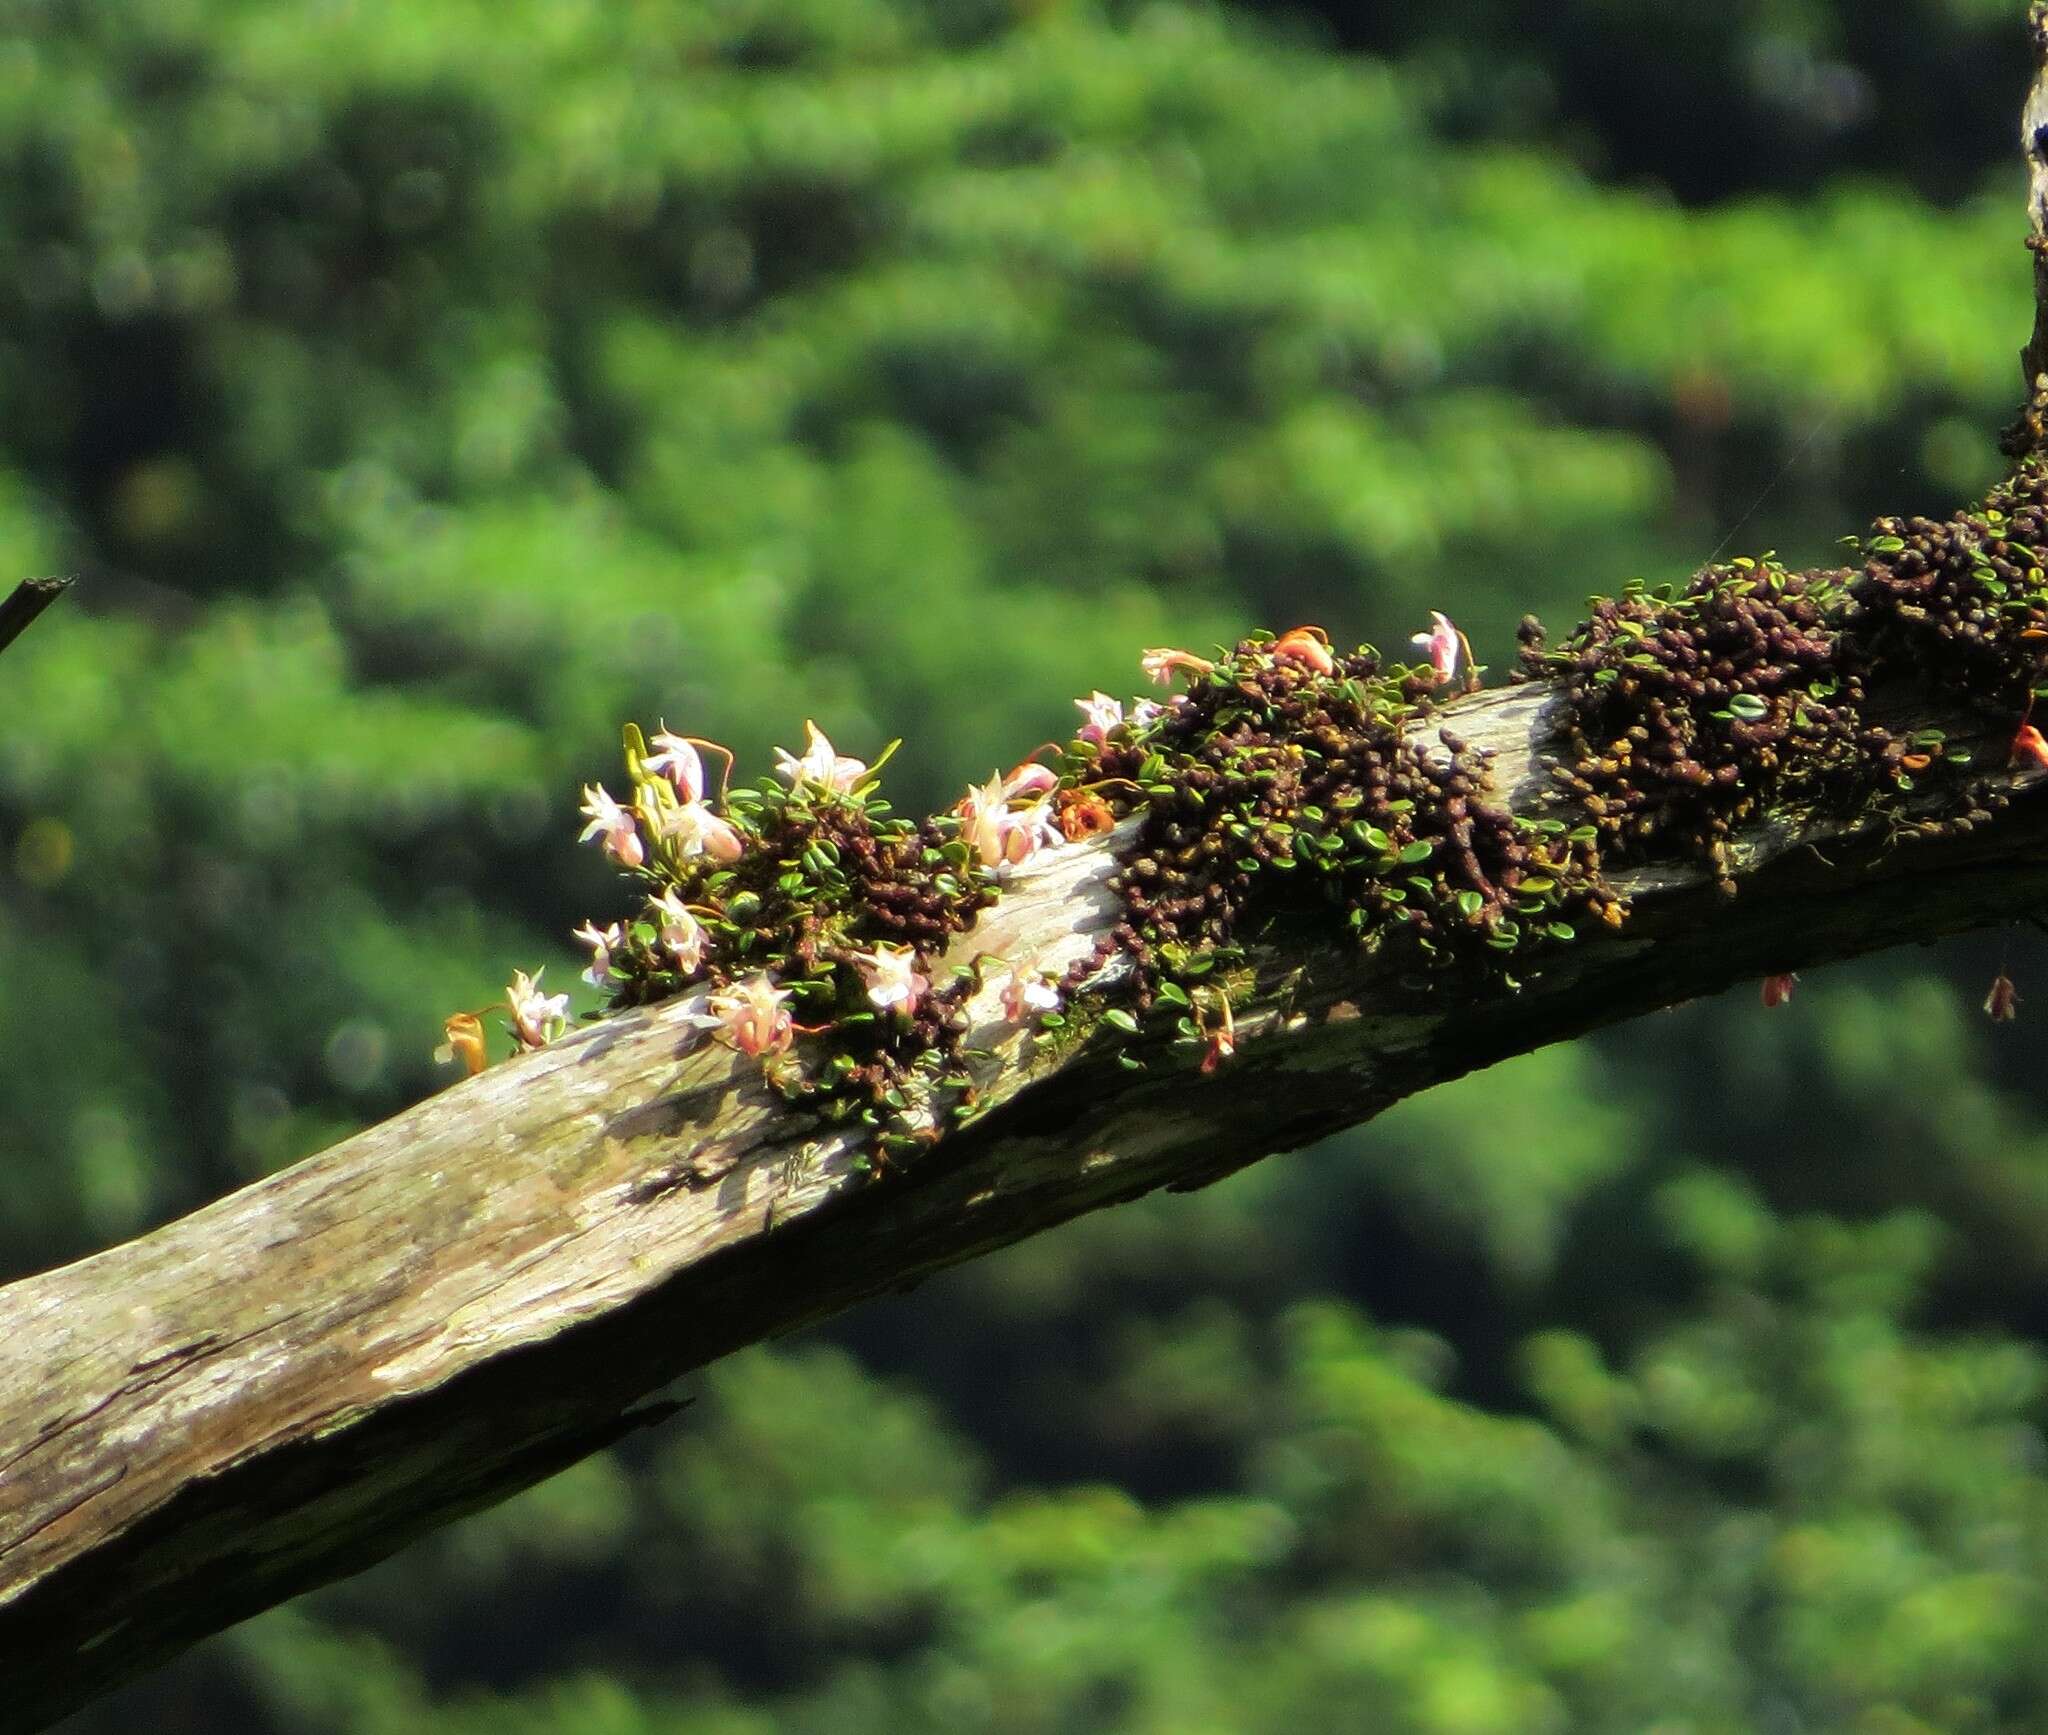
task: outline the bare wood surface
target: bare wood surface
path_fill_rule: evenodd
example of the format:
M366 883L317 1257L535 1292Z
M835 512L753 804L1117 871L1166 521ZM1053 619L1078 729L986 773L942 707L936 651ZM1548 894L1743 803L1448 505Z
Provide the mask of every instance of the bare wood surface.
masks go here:
M871 1181L852 1172L852 1143L786 1106L723 1047L694 1039L676 1004L623 1013L453 1087L390 1121L129 1244L0 1290L0 1730L34 1729L215 1629L391 1553L426 1530L513 1493L637 1424L644 1395L717 1356L1096 1208L1164 1187L1189 1188L1371 1116L1402 1097L1501 1058L1760 975L2014 918L2048 892L2043 803L2019 798L1997 824L1940 844L1786 828L1748 837L1732 902L1690 868L1636 874L1627 926L1551 950L1518 992L1457 995L1405 981L1323 934L1268 935L1236 1060L1205 1078L1162 1042L1138 1041L1146 1071L1124 1071L1104 1040L1058 1054L986 1013L988 1114L905 1174ZM1080 957L1111 917L1115 834L1028 863L955 955ZM1523 806L1543 781L1546 688L1528 685L1461 699L1448 714L1465 740L1492 752L1496 791Z

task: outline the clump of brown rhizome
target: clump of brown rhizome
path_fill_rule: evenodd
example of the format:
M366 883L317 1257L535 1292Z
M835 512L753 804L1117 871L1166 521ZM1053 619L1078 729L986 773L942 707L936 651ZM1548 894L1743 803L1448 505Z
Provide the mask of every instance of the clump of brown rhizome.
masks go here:
M990 961L948 974L941 954L1033 853L1135 819L1111 883L1123 906L1114 931L1055 983L1008 959L1007 1015L1049 1031L1107 1023L1128 1033L1163 1005L1208 1068L1231 1054L1233 980L1251 942L1276 924L1325 924L1443 992L1510 990L1541 951L1626 919L1611 873L1656 860L1705 864L1732 895L1738 834L1765 818L1881 817L1903 838L1969 829L2004 799L1937 728L1899 729L1883 719L1923 711L1928 697L2048 750L2028 722L2048 646L2048 468L2032 459L1978 508L1945 521L1882 519L1857 546L1861 566L1794 572L1769 557L1706 567L1681 586L1628 585L1555 646L1525 620L1516 679L1553 687L1558 734L1551 795L1533 812L1511 813L1488 787L1486 761L1439 714L1465 645L1441 615L1425 663L1384 662L1370 647L1341 653L1315 628L1250 637L1212 659L1174 650L1147 652L1147 672L1187 686L1162 703L1080 700L1085 724L1072 740L976 790L954 812L915 823L891 815L869 771L822 740L775 779L728 792L715 812L694 753L674 736L659 756L628 730L629 807L594 792L592 829L653 888L643 917L587 937L618 1006L701 989L725 1040L762 1058L778 1088L829 1118L865 1122L884 1156L921 1149L975 1106L964 1053L965 1003ZM1134 966L1109 981L1102 967L1120 953Z

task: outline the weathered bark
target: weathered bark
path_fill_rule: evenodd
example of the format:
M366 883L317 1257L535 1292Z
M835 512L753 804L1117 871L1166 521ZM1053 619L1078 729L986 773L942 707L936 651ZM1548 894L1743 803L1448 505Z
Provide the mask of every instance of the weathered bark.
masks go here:
M1159 1040L1137 1039L1145 1070L1125 1070L1112 1042L1036 1046L979 999L986 1114L908 1172L870 1179L853 1170L854 1143L789 1108L723 1048L697 1042L675 1005L611 1017L542 1052L460 1084L405 1114L139 1240L0 1292L0 1733L38 1728L224 1625L386 1556L429 1529L505 1497L660 1414L645 1394L709 1360L1097 1208L1162 1188L1188 1189L1376 1114L1401 1098L1500 1059L1762 975L2031 916L2048 893L2048 802L2019 798L1992 824L1929 842L1887 826L1779 825L1746 838L1732 901L1698 867L1636 872L1617 882L1634 906L1623 930L1589 934L1522 969L1523 987L1454 994L1411 981L1316 929L1265 935L1235 1060L1205 1077ZM955 950L1062 963L1085 955L1114 914L1106 881L1126 831L1031 864ZM2048 5L2036 0L2030 19L2041 70L2023 122L2037 288L2037 332L2022 355L2029 400L2006 440L2015 456L2048 446ZM1448 716L1468 743L1492 752L1494 793L1520 809L1544 786L1546 688L1529 685L1461 700ZM1903 714L1894 723L1936 725L2001 764L2007 740L1974 740L1956 716Z
M1136 1040L1146 1071L1120 1067L1109 1032L1057 1053L1000 1022L984 996L988 1113L908 1172L869 1180L850 1169L851 1142L787 1107L723 1047L691 1041L674 1005L619 1015L453 1088L388 1122L141 1239L0 1292L0 1729L33 1729L222 1626L387 1555L426 1530L513 1493L648 1418L643 1395L708 1360L1095 1208L1163 1187L1190 1188L1368 1117L1405 1096L1499 1059L1753 977L2025 915L2048 893L2048 804L2021 798L1994 824L1960 839L1907 843L1877 827L1754 835L1730 901L1698 870L1635 874L1627 926L1549 950L1519 991L1446 996L1311 931L1266 937L1236 1059L1206 1078L1162 1042ZM1059 850L1023 871L958 952L1078 958L1108 920L1116 835ZM1525 806L1541 783L1546 688L1482 693L1451 708L1459 733L1493 752L1496 789Z

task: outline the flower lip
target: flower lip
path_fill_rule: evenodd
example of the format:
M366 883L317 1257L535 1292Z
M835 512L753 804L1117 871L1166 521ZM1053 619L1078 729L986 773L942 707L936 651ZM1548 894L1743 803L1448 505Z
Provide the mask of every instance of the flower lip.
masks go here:
M1203 676L1212 672L1216 665L1211 661L1180 650L1167 647L1152 647L1141 654L1141 669L1148 678L1161 685L1171 685L1174 673L1186 673L1193 677Z
M545 995L540 989L541 970L537 970L529 977L525 972L516 970L506 992L506 1005L513 1018L513 1035L524 1049L539 1049L557 1037L566 1023L569 998L567 994Z
M599 784L585 785L582 812L589 820L578 841L599 838L607 855L624 867L637 868L645 863L646 853L633 813L621 805Z
M972 786L956 809L962 820L962 835L968 840L983 866L998 872L1026 861L1041 848L1063 840L1052 818L1050 797L1041 795L1020 811L1010 807L1011 792L1007 780L998 772L986 784Z
M706 788L702 760L693 743L686 738L674 735L663 728L652 737L652 744L662 750L646 757L641 763L644 770L668 776L684 803L701 802Z
M1433 626L1430 632L1413 635L1410 642L1426 651L1437 679L1441 682L1449 682L1456 673L1460 651L1460 636L1456 627L1441 611L1431 610Z
M1057 789L1059 781L1057 774L1049 767L1037 762L1028 760L1009 771L1002 781L1003 793L1007 799L1048 794Z
M1034 1016L1058 1012L1061 1004L1061 991L1040 967L1024 963L1012 966L1001 982L1000 1001L1006 1017L1013 1022L1020 1022Z
M741 983L708 996L708 1012L689 1014L689 1022L716 1030L721 1039L740 1053L758 1059L787 1051L794 1036L794 1020L784 1004L792 991L778 987L765 971Z
M928 978L916 970L917 956L912 946L883 944L870 951L854 955L864 978L870 1000L879 1011L912 1010L930 985Z
M1073 701L1085 720L1077 734L1077 739L1101 745L1110 732L1125 722L1125 712L1121 702L1097 689L1086 698Z
M592 950L592 962L583 973L583 979L593 987L603 989L609 985L612 976L611 951L623 944L623 934L619 924L614 923L601 930L588 921L573 931L572 936Z
M800 757L776 748L777 772L788 779L793 788L804 781L838 793L849 793L866 773L868 768L865 762L839 753L813 721L806 719L806 750Z
M659 819L662 838L676 842L678 853L686 859L706 854L716 861L727 863L737 860L744 853L745 843L739 832L729 821L714 813L702 802L687 802L664 810Z
M658 897L649 900L649 910L656 922L659 942L673 957L680 972L686 976L692 975L701 967L706 947L704 928L672 887Z

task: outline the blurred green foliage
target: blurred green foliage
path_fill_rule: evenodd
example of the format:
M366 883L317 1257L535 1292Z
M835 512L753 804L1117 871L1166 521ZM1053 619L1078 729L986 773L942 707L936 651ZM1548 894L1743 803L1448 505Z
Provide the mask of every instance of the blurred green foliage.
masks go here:
M629 715L732 741L756 765L810 715L864 757L899 732L898 802L934 804L1071 720L1070 694L1134 687L1136 648L1307 621L1392 644L1446 607L1497 665L1525 608L1569 620L1584 591L1697 565L1724 536L1814 559L1871 511L1946 507L1990 479L2028 309L2012 119L2024 79L2015 0L1750 0L1717 8L1458 0L1307 11L1158 0L0 0L0 573L80 571L84 582L0 664L0 1267L28 1271L146 1227L430 1091L441 1016L492 999L512 962L572 973L567 928L623 906L572 815ZM1742 992L1450 1087L1320 1151L1081 1224L699 1377L677 1423L208 1646L71 1727L607 1735L1002 1731L2023 1731L2048 1721L2040 1564L2048 1547L2048 1109L2026 1021L1993 1037L1972 1008L2001 942L1819 976L1769 1018Z

